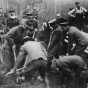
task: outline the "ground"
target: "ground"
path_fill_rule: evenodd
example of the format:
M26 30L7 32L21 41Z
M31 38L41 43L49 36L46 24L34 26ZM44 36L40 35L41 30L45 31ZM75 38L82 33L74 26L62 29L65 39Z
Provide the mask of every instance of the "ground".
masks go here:
M18 84L15 82L16 76L12 76L6 77L0 74L0 83L0 88L45 88L44 83L39 80L29 81L23 82L20 84ZM2 70L0 68L0 72L1 74ZM1 67L1 64L0 66Z
M15 80L16 76L12 76L8 77L2 76L0 73L0 84L0 88L46 88L44 84L44 83L39 80L29 81L24 82L21 84L16 84L14 78ZM48 73L48 75L47 75L49 80L51 81L50 84L50 88L88 88L86 87L81 87L84 85L80 85L80 87L78 87L74 85L74 81L71 80L67 81L66 80L65 78L63 82L68 83L68 86L70 83L70 87L67 87L64 85L61 86L60 84L61 84L60 80L61 82L61 75L58 74L60 73L53 73L55 74ZM0 72L1 73L3 69L4 69L2 65L0 63ZM57 79L58 78L60 79Z
M20 84L15 84L15 82L11 82L9 79L8 82L1 85L0 88L45 88L44 85L44 84L39 81L38 80L34 82L34 84L29 83L31 82L27 82Z

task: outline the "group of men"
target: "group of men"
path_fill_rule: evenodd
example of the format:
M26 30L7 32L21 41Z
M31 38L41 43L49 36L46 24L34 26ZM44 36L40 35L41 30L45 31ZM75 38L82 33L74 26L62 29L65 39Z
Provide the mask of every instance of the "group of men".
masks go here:
M81 6L80 3L81 2L75 2L75 5L76 7L72 9L68 12L69 19L68 19L71 24L78 27L81 31L82 29L83 31L84 21L86 18L85 17L87 13L87 9ZM1 22L0 23L1 27L2 25L6 25L8 30L9 29L10 29L15 26L19 25L20 19L19 21L19 17L17 17L16 12L13 8L9 8L11 9L9 10L4 13L3 14L3 10L4 9L0 8L0 21L3 21ZM27 7L23 12L22 18L23 17L24 18L31 19L31 18L35 20L34 27L37 28L38 28L38 11L34 8L32 12L30 13L29 9ZM48 22L50 24L54 27L61 22L64 22L66 20L64 19L63 18L63 17L59 19L57 18L61 17L61 14L57 14L56 18Z
M75 7L69 10L67 14L68 16L67 20L66 18L67 22L68 20L70 24L75 26L81 30L83 30L83 27L85 23L86 15L87 17L87 12L88 12L86 8L82 7L80 4L80 2L75 2ZM65 20L65 19L61 19L62 18L63 18L60 13L58 14L57 14L56 18L48 22L52 25L52 23L55 27L55 24L58 24L65 21ZM59 19L59 18L60 18L60 19Z
M16 13L14 9L12 8L9 10L5 12L4 12L2 8L0 8L0 19L1 17L0 21L3 21L1 22L0 23L2 25L7 26L8 30L9 29L17 25L19 25L19 20L17 16L16 17ZM1 28L1 30L2 30L2 29Z
M75 27L71 28L70 27L68 28L68 26L64 26L62 25L68 25L64 23L68 21L66 20L62 17L60 16L62 15L58 14L57 15L56 19L53 20L48 22L49 26L50 24L51 29L56 29L53 31L57 31L55 33L56 37L52 37L51 41L52 45L51 44L48 50L50 54L57 56L55 57L58 58L57 55L54 54L56 53L54 52L59 52L63 46L62 43L63 39L65 39L66 35L62 36L64 35L61 33L67 32L67 29L73 29L71 31L75 30L76 29ZM85 15L87 12L87 10L85 8L81 7L79 2L76 2L75 4L76 6L77 7L68 12L68 14L71 20L69 21L70 25L72 25L77 27L79 27L77 28L81 30L82 29L81 25L82 26L84 25L83 20L84 18L85 20ZM31 42L27 42L26 44L28 45L23 45L20 50L22 50L19 52L18 59L19 57L22 61L23 57L21 56L25 54L24 50L25 52L26 50L26 53L30 56L30 54L32 55L33 57L30 58L34 58L33 53L34 52L36 58L36 53L34 47L37 49L39 48L40 50L41 51L41 47L39 45L41 43ZM15 14L13 10L10 10L9 19L7 19L7 25L10 29L11 28L15 26L19 25L19 21L17 17L16 18ZM29 25L31 30L32 29L37 29L38 27L37 22L36 24L37 19L36 15L35 17L31 19L30 20L31 15L30 17L27 12L26 14L24 13L26 15L27 19L30 19L27 27L27 24L26 27L27 28L30 28L28 27ZM33 23L33 19L35 20L35 22L33 26L35 28L31 28L31 26L30 22L32 23ZM57 45L58 43L59 48L60 47L57 51L57 47L55 47L55 51L53 50L52 48ZM73 57L74 57L75 57L75 56L72 57L72 62L73 60L75 64L76 61L78 57L76 56L76 59L76 60ZM21 32L22 33L18 33L20 31L16 32L19 34L21 35L24 33L22 32L26 30L22 29ZM19 61L14 68L15 71L17 68L18 63L19 65L20 60ZM63 26L64 30L65 31L61 30L63 28L59 28L58 27L58 25L61 25L61 27ZM19 40L15 37L17 36L18 38L17 34L14 38L14 40ZM41 52L40 51L41 55L39 54L40 56L43 55L43 52ZM26 62L26 64L29 63L27 62L29 58L28 58ZM65 62L69 62L69 59L65 59L68 60ZM75 21L74 20L75 23L70 23L72 22L73 22L74 19ZM32 43L33 47L29 44ZM36 45L36 44L38 44L38 48ZM30 53L30 51L31 49L32 52ZM15 17L15 21L13 21L14 19ZM23 36L19 36L19 38L21 37ZM22 17L25 18L25 17L26 16ZM60 30L57 30L58 28ZM65 41L64 44L66 44ZM52 39L55 38L57 39ZM79 28L80 26L81 28ZM52 42L53 40L53 44ZM56 42L57 44L55 44ZM32 48L30 49L28 48ZM65 51L64 49L63 51ZM14 72L13 70L12 72ZM15 32L15 29L14 30ZM26 46L26 49L25 48ZM78 61L79 63L79 60Z
M4 12L3 8L0 8L0 27L3 27L1 28L0 29L0 30L4 30L5 33L9 31L9 29L13 28L14 27L19 25L20 24L20 20L23 19L29 19L31 24L31 26L32 24L34 28L38 28L38 22L37 24L38 19L37 21L38 15L35 9L32 9L34 10L30 13L31 12L27 12L29 11L25 9L22 14L22 16L18 16L15 9L12 7L10 8ZM4 28L5 27L7 28Z
M80 3L81 2L75 2L75 5L76 7L68 12L69 17L71 22L73 21L74 25L76 26L81 30L83 30L84 22L86 18L87 13L87 9L81 6Z

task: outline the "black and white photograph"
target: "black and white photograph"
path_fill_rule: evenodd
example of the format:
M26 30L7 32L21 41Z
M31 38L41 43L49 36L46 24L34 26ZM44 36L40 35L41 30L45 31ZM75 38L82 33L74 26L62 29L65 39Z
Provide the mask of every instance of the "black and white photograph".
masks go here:
M0 88L88 88L88 0L0 0Z

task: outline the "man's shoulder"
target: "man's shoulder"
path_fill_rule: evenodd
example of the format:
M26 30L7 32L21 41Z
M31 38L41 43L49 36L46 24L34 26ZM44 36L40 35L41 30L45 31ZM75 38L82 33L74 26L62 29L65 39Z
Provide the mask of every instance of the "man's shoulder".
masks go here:
M56 22L56 19L53 19L48 22L50 24Z
M69 33L73 33L72 34L78 31L78 28L74 26L71 26L69 29Z
M19 24L18 26L16 26L10 29L15 30L21 27Z
M12 32L10 33L14 32L19 31L17 30L21 27L19 26L14 26L16 27L12 27L9 32L9 33Z
M74 29L78 27L72 26L70 26L70 29Z
M28 41L23 44L25 45L30 45L39 44L41 42L33 41Z
M38 47L42 44L41 43L36 41L28 41L26 42L20 47L26 49Z

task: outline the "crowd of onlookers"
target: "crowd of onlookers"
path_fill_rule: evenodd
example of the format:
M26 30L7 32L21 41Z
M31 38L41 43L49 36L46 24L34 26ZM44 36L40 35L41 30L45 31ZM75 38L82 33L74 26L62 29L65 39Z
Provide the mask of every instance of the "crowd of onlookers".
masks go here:
M20 19L22 18L33 19L37 22L39 22L39 13L37 9L35 8L34 7L31 11L30 8L27 6L24 10L23 8L22 14L23 15L19 16L16 14L16 10L12 7L10 8L5 11L2 9L4 8L0 8L0 29L2 29L6 27L6 29L10 29L15 26L19 25ZM88 12L86 8L85 8L80 5L80 2L75 2L75 8L71 9L67 12L69 19L70 23L73 23L71 24L77 26L80 30L83 29L84 24L84 20L87 13ZM57 14L55 15L57 15L55 19L54 17L54 20L51 20L47 22L51 24L54 23L55 23L56 26L56 23L59 23L57 22L61 20L57 18L59 17L60 18L61 16L62 19L63 17L62 18L61 15L61 13ZM39 25L34 25L36 26L40 25L38 24Z

